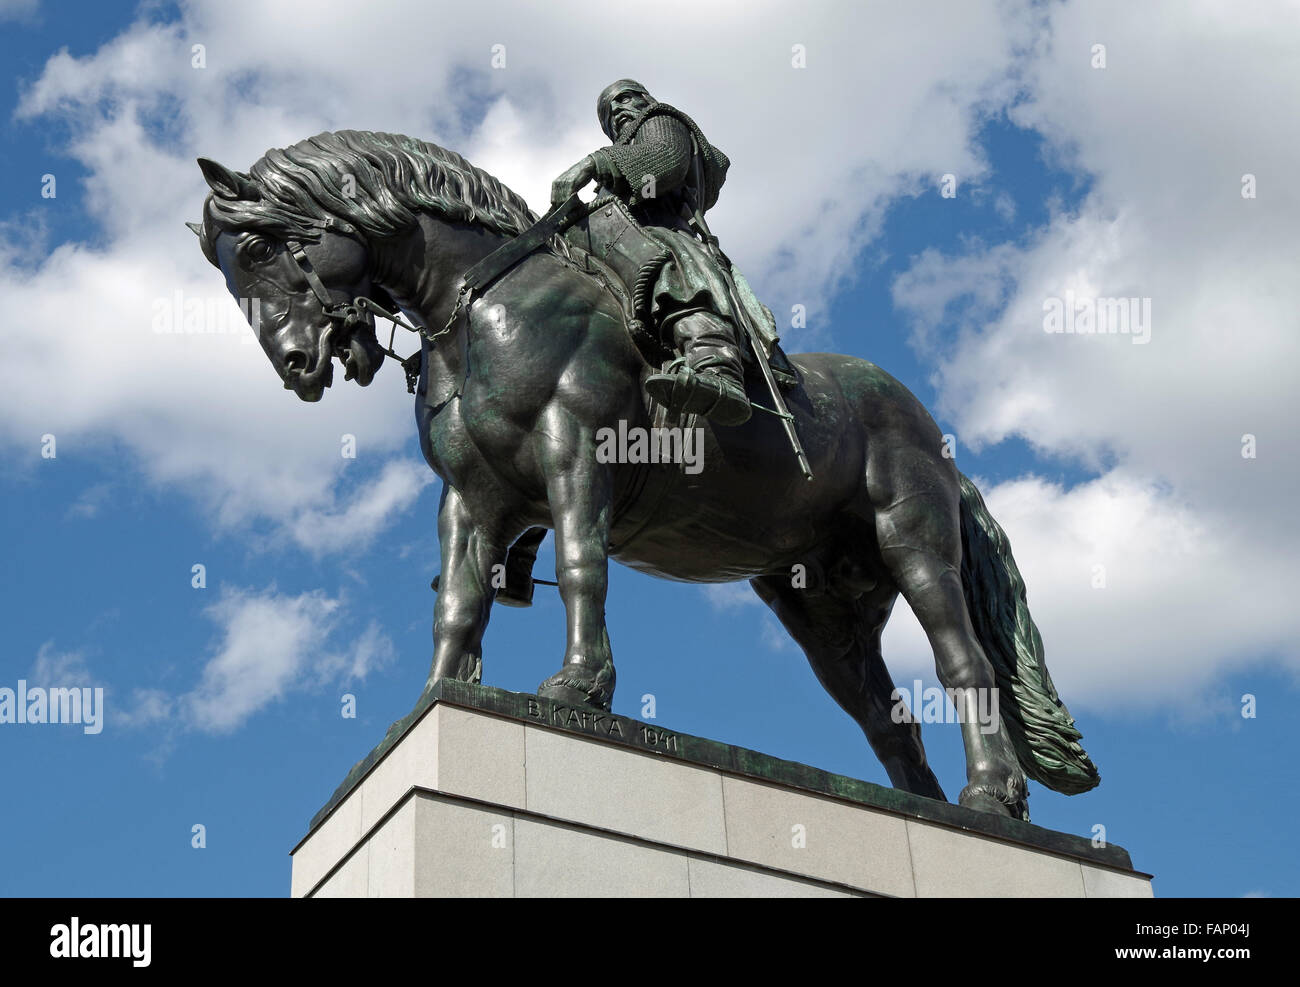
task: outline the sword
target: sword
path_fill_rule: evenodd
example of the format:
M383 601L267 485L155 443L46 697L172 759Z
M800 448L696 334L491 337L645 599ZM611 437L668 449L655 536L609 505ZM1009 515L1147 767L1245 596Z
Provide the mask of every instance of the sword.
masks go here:
M701 211L695 206L690 222L702 239L720 271L725 282L732 307L754 352L773 402L775 410L755 406L775 415L782 420L782 424L796 457L800 470L808 481L815 477L794 427L794 417L788 410L774 377L761 339L740 299L727 259L722 254L718 240L710 231Z

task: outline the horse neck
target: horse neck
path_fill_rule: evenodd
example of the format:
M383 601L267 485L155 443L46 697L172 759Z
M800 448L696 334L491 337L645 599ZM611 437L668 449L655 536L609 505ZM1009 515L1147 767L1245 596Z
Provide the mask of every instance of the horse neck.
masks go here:
M386 289L402 308L418 316L431 332L437 332L447 325L456 306L461 278L467 270L509 238L475 224L456 222L425 214L420 217L418 227L408 234L389 241L378 248L372 257L372 280ZM464 319L457 317L450 333L433 343L423 342L428 370L428 400L437 404L454 393L463 379L465 355Z

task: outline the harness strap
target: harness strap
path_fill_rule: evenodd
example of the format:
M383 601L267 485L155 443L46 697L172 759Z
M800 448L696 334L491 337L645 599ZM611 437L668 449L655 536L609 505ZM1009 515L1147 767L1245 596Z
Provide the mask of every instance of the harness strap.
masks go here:
M482 289L580 218L589 207L579 199L575 193L528 229L505 243L474 265L462 276L461 291L472 293Z
M285 241L287 249L315 295L328 313L339 305L330 299L327 289L314 270L300 241L293 239Z
M413 325L366 296L357 296L349 301L331 301L328 290L314 270L301 242L296 239L287 239L285 243L287 250L328 318L342 321L345 327L361 322L373 323L373 318L368 318L367 313L377 314L393 323L388 346L379 348L386 354L399 362L404 371L408 393L414 393L421 367L422 349L407 357L401 357L393 350L395 331L398 326L413 332L432 343L440 336L448 333L463 304L464 292L459 298L446 326L434 333L429 333L421 326ZM336 223L340 231L346 233L352 228Z

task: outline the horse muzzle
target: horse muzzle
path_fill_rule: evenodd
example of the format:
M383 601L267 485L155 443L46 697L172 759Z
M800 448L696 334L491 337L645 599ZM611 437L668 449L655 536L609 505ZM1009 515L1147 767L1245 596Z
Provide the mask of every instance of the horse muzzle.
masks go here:
M324 389L331 385L333 377L333 366L331 359L335 326L331 324L322 329L317 340L316 352L312 353L304 348L292 347L282 353L278 368L286 389L293 390L301 400L309 402L319 401L323 395Z

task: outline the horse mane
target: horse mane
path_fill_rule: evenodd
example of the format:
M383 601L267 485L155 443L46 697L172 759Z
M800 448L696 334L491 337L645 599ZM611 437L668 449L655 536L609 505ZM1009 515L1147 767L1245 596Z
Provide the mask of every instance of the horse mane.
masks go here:
M477 168L456 153L435 144L402 135L364 131L345 130L318 134L285 148L268 150L248 171L261 196L255 199L229 199L210 194L205 205L204 252L211 254L215 231L207 221L209 216L227 228L255 228L282 238L316 239L322 222L331 218L342 219L367 236L384 237L408 232L417 222L419 213L427 210L451 220L474 223L501 234L518 235L538 219L524 200L488 173Z

